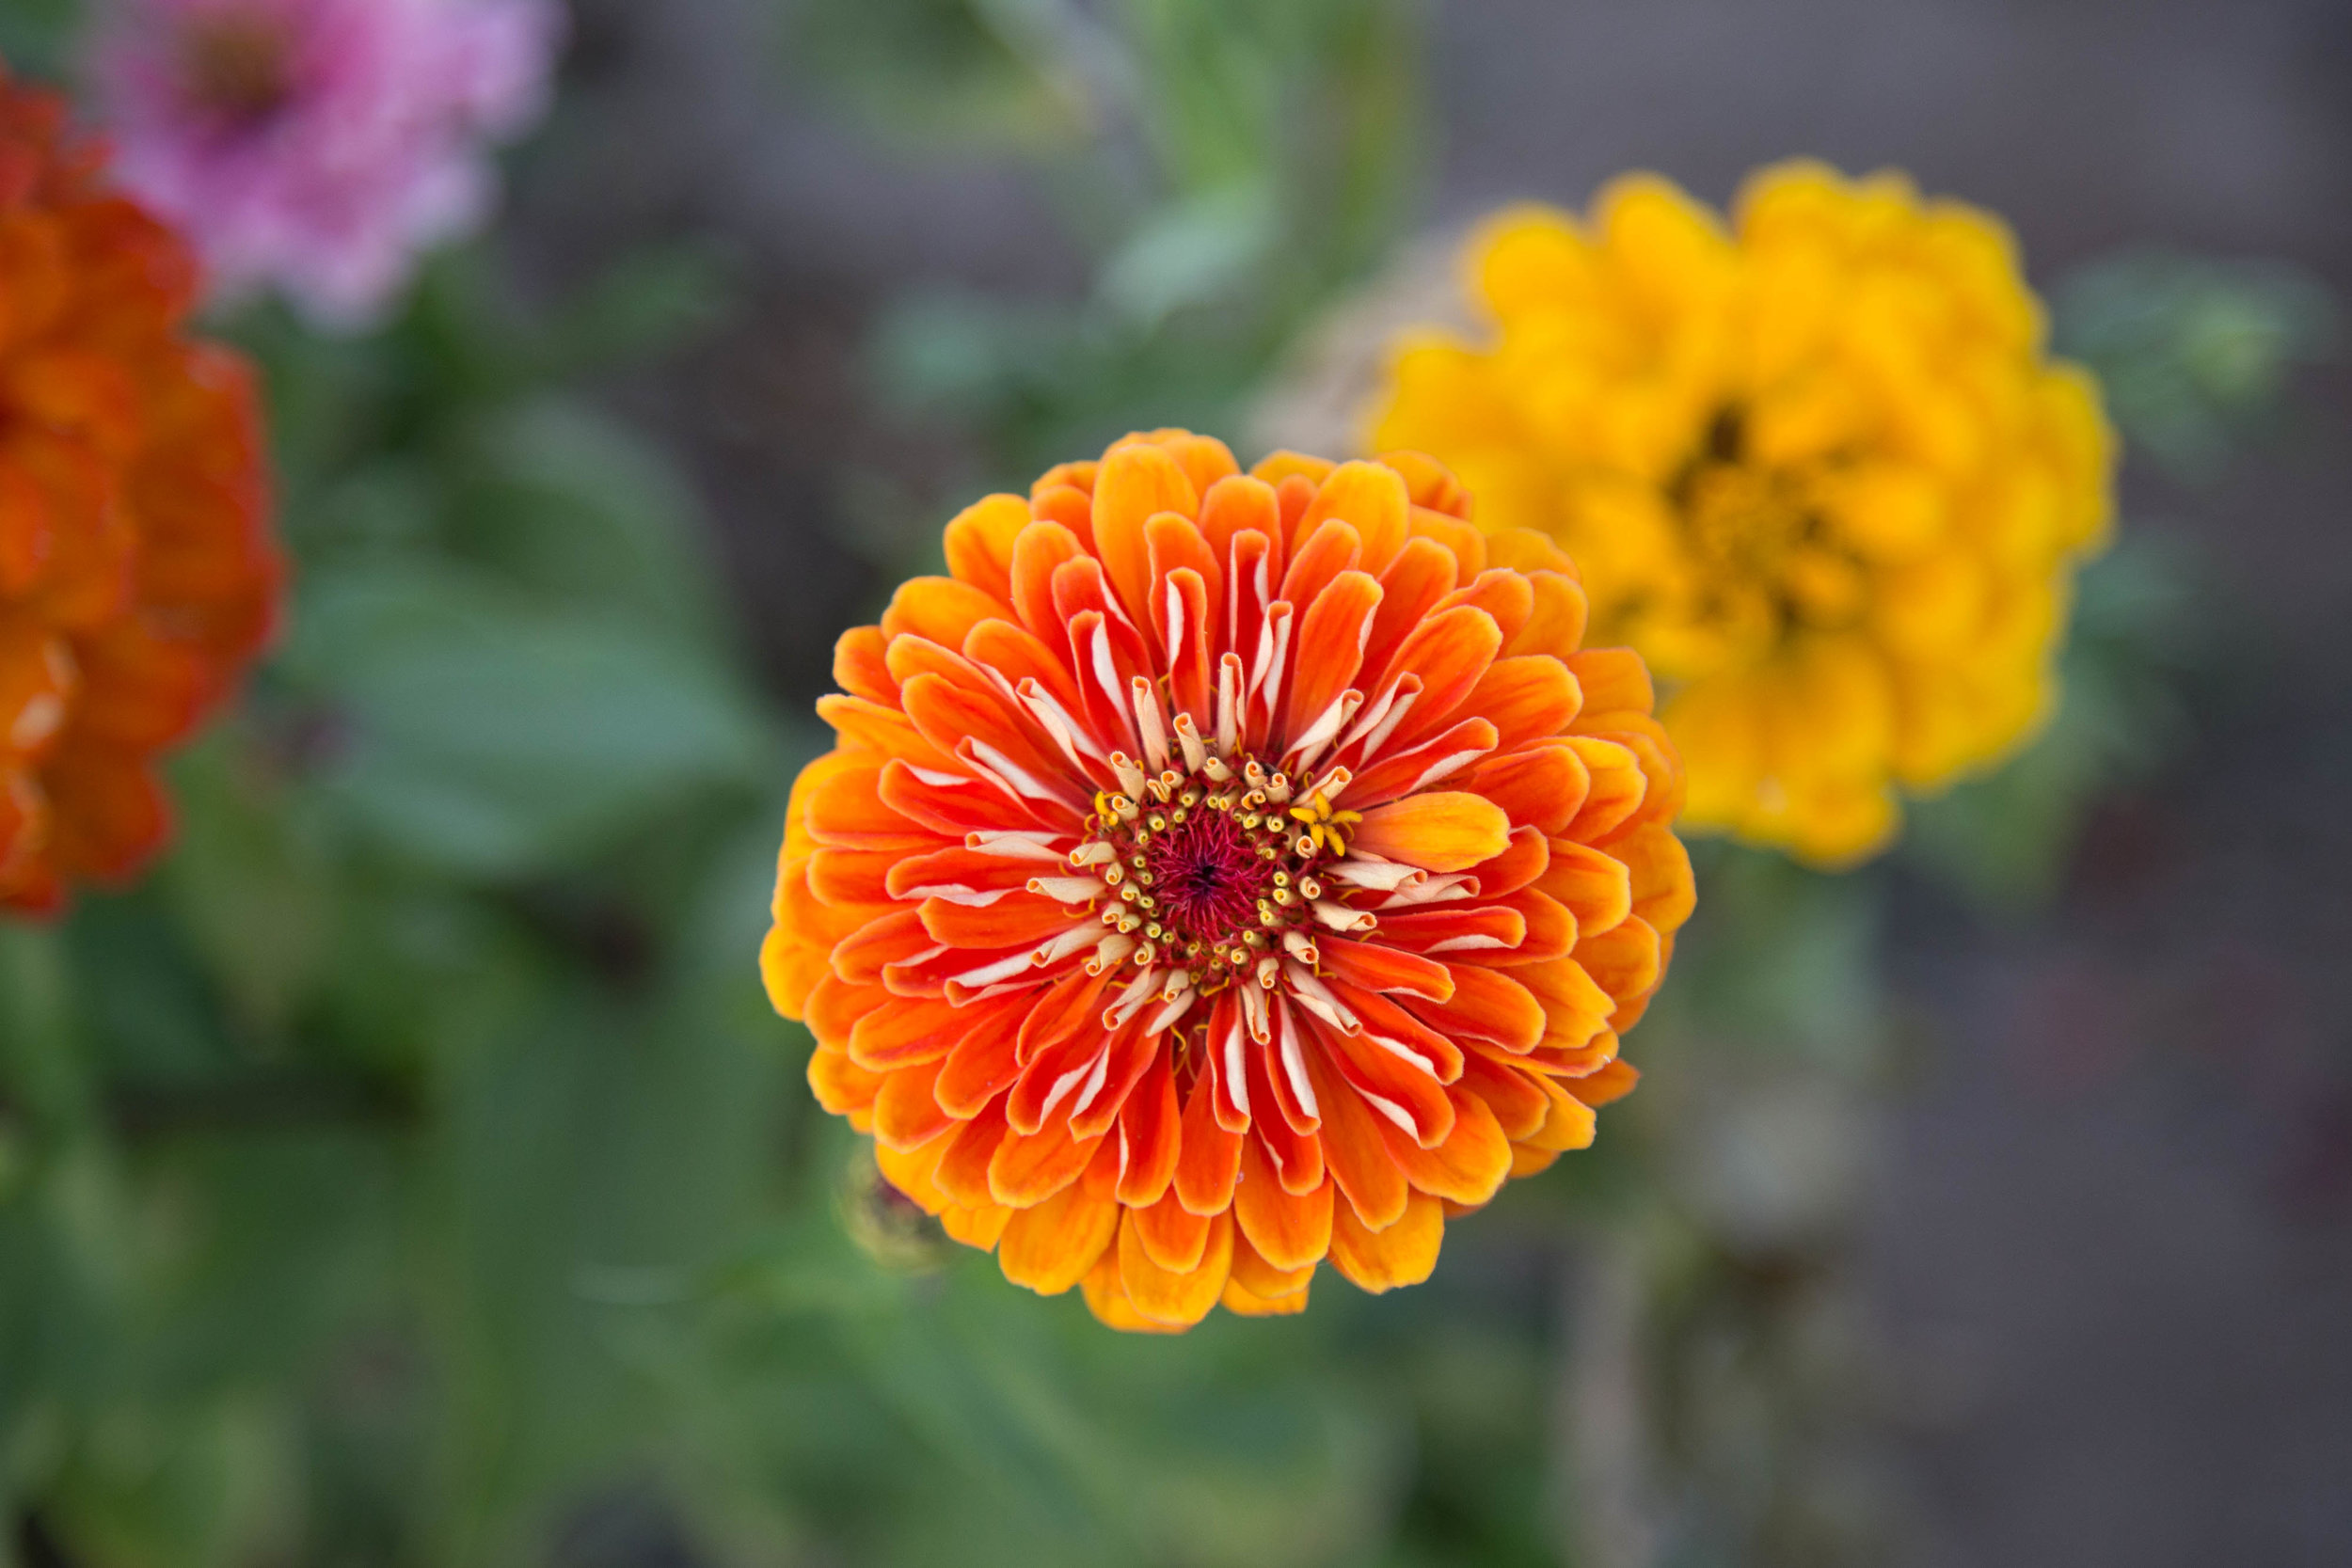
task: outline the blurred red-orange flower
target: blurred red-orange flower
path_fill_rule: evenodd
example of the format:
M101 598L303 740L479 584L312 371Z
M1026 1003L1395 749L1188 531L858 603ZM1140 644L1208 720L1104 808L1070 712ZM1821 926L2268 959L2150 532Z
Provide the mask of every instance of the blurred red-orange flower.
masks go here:
M1323 1259L1367 1291L1422 1281L1435 1265L1444 1221L1593 1137L1593 1109L1632 1086L1617 1037L1642 1014L1693 899L1689 861L1671 830L1682 783L1640 658L1623 650L1579 651L1587 603L1568 559L1540 534L1483 534L1457 483L1414 453L1341 465L1279 452L1245 475L1217 440L1163 430L1045 474L1028 497L991 496L947 526L948 577L906 583L880 623L843 637L823 713L839 738L795 784L763 969L775 1005L817 1037L808 1077L821 1103L874 1135L882 1174L966 1243L995 1249L1007 1277L1048 1294L1080 1285L1097 1316L1122 1329L1183 1329L1218 1304L1251 1314L1296 1312Z
M229 350L183 335L197 271L181 240L105 183L103 150L67 136L61 102L0 76L0 906L21 914L55 911L74 879L118 880L138 870L169 836L168 808L152 770L158 750L184 736L229 689L272 627L283 573L270 534L270 504L256 398L248 367Z

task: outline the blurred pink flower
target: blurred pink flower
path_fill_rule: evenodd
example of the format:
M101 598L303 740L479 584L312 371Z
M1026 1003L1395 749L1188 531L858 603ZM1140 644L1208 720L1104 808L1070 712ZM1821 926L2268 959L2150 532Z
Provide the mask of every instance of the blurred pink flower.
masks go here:
M359 327L378 316L406 282L418 251L478 227L496 195L485 142L518 131L542 113L564 16L556 0L124 0L97 58L121 182L183 230L203 254L215 296L238 296L274 285L326 326Z

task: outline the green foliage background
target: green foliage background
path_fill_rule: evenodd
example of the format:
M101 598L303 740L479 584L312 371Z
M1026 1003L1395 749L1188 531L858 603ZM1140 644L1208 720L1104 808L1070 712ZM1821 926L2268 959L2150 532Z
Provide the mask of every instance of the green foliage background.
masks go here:
M1834 881L1730 849L1706 858L1703 911L1639 1049L1651 1078L1596 1149L1455 1229L1431 1286L1374 1302L1327 1281L1302 1320L1213 1323L1178 1341L1109 1335L1072 1299L1041 1304L878 1192L858 1142L815 1111L799 1082L805 1039L769 1012L755 970L786 784L819 737L755 689L691 489L661 452L580 390L593 373L723 321L729 294L694 252L637 257L561 310L529 312L502 293L496 240L437 259L396 324L362 341L327 341L266 307L224 324L266 368L288 541L301 567L289 634L239 710L176 762L180 846L143 887L84 899L57 927L0 927L0 1472L1 1560L125 1568L596 1562L596 1519L658 1507L716 1561L1021 1564L1553 1563L1579 1538L1578 1354L1573 1316L1614 1279L1643 1307L1625 1354L1654 1406L1645 1446L1692 1560L1869 1561L1868 1547L1805 1513L1804 1430L1825 1400L1801 1313L1756 1259L1823 1244L1812 1233L1745 1231L1703 1199L1708 1078L1866 1098L1886 1081L1894 1038L1874 970L1876 876ZM893 304L872 343L876 383L897 405L959 423L1009 482L1136 425L1228 429L1302 325L1385 256L1416 192L1420 134L1411 8L1386 0L1137 0L1086 11L1026 0L823 0L797 8L793 49L853 117L1027 157L1094 266L1086 297L1050 308L926 293ZM2088 800L2173 744L2166 644L2187 573L2129 545L2087 580L2064 715L2018 765L1921 813L1912 861L1996 903L2047 895ZM2164 460L2208 473L2326 331L2325 302L2283 274L2140 256L2060 292L2066 342L2106 372L2117 415ZM67 70L76 12L55 0L10 0L0 46L22 71Z

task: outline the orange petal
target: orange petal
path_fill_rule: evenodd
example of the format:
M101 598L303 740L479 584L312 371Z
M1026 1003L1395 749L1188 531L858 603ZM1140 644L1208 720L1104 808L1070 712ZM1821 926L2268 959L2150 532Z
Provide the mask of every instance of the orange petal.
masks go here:
M1223 604L1223 550L1214 549L1200 524L1183 515L1166 512L1153 515L1146 523L1145 534L1151 578L1154 584L1165 584L1169 573L1187 567L1199 575L1211 603ZM1152 593L1152 626L1163 647L1167 644L1166 603L1164 592ZM1248 483L1248 480L1236 478L1234 483Z
M1537 889L1528 888L1512 895L1501 903L1522 917L1524 931L1517 946L1505 954L1499 954L1489 961L1503 965L1546 963L1569 955L1579 939L1579 922L1566 907Z
M1056 465L1033 483L1031 493L1032 507L1036 506L1041 494L1057 487L1072 487L1082 495L1090 496L1096 483L1101 466L1099 460L1088 459Z
M1406 1006L1408 1010L1431 1022L1440 1033L1458 1034L1491 1041L1514 1053L1531 1050L1543 1038L1546 1026L1545 1010L1533 993L1517 980L1479 965L1454 963L1448 965L1456 987L1454 998L1443 1005L1417 999Z
M1534 825L1548 834L1561 834L1581 808L1592 783L1581 754L1566 741L1532 746L1481 762L1463 781L1465 787L1496 802L1515 824Z
M1012 948L1038 943L1067 931L1090 911L1073 915L1069 908L1053 899L1022 892L980 907L936 897L925 899L918 907L918 916L936 942L959 948L992 949Z
M1006 1226L996 1251L1005 1278L1045 1296L1063 1293L1083 1279L1112 1245L1122 1212L1113 1200L1093 1196L1073 1183L1032 1207L1019 1209Z
M819 953L781 927L771 929L763 940L760 956L761 975L767 993L777 1013L787 1020L803 1020L807 999L815 986L831 977ZM0 817L13 822L24 814L18 790L0 790ZM0 829L0 848L5 848L13 834L13 830ZM0 864L6 864L9 857L0 852Z
M1661 723L1646 715L1627 711L1587 712L1580 717L1575 727L1580 736L1589 735L1619 743L1632 752L1645 781L1645 791L1632 824L1672 822L1682 811L1686 784L1678 753ZM1629 825L1595 835L1591 841L1603 844L1620 832L1632 831Z
M1513 1147L1512 1179L1517 1180L1538 1174L1551 1166L1557 1160L1561 1151L1537 1148L1524 1144L1515 1143Z
M1214 1111L1217 1091L1214 1073L1204 1069L1196 1079L1185 1104L1173 1186L1182 1203L1191 1212L1204 1215L1222 1212L1231 1205L1242 1154L1243 1132L1222 1127Z
M1032 489L1030 503L1033 514L1041 522L1050 522L1071 533L1083 548L1090 551L1092 545L1090 477L1087 485L1041 483Z
M804 869L810 894L817 902L832 910L873 909L888 907L887 875L911 849L904 847L849 849L826 847L818 848L808 856Z
M1511 1061L1490 1054L1486 1048L1475 1047L1465 1053L1465 1068L1458 1085L1486 1103L1506 1136L1515 1140L1527 1138L1542 1126L1548 1110L1544 1092L1531 1080L1533 1075Z
M1408 672L1420 677L1423 689L1409 716L1391 737L1390 750L1400 750L1444 727L1500 652L1502 632L1491 616L1474 607L1464 606L1436 613L1410 631L1386 672L1365 672L1363 683L1367 690L1385 689L1385 683Z
M1383 594L1375 579L1361 571L1342 571L1309 604L1301 627L1295 635L1297 650L1285 706L1282 733L1295 737L1312 724L1357 677L1370 621Z
M879 1143L886 1148L906 1151L926 1145L957 1123L938 1105L932 1090L941 1065L935 1059L890 1074L875 1098L873 1132Z
M1452 1133L1455 1112L1443 1085L1437 1080L1435 1065L1401 1056L1370 1032L1349 1037L1333 1031L1325 1037L1327 1054L1340 1080L1368 1105L1375 1127L1396 1129L1401 1118L1406 1135L1432 1148Z
M862 698L830 693L818 699L818 716L834 729L844 751L866 751L883 756L898 756L930 768L952 768L952 760L922 738L895 704L886 705Z
M1124 1224L1136 1232L1139 1244L1150 1259L1163 1269L1182 1275L1199 1268L1208 1244L1212 1216L1191 1214L1170 1193L1152 1206L1129 1207Z
M858 1068L841 1050L820 1046L811 1054L806 1076L815 1097L830 1115L849 1116L868 1111L885 1081L884 1076Z
M1381 452L1376 460L1398 472L1406 483L1408 496L1414 506L1427 508L1467 520L1471 515L1472 495L1446 465L1425 452L1406 448Z
M850 985L878 985L889 964L899 964L938 945L922 927L922 917L913 910L894 910L888 914L880 914L851 936L846 936L833 947L833 972Z
M888 895L894 900L918 900L938 896L1005 894L1023 889L1037 873L1040 863L992 855L958 845L928 854L912 856L894 863L883 881Z
M992 1155L988 1173L990 1192L995 1202L1023 1210L1042 1202L1075 1181L1103 1140L1102 1136L1081 1141L1072 1139L1066 1122L1049 1121L1035 1134L1009 1133Z
M1092 1270L1082 1280L1086 1302L1091 1313L1104 1324L1122 1333L1182 1334L1189 1325L1161 1323L1142 1316L1128 1302L1120 1277L1117 1246L1107 1247Z
M974 624L1003 613L1005 606L986 591L951 578L928 577L912 578L898 589L881 619L881 632L888 639L913 634L950 649L960 647Z
M1437 791L1409 797L1368 811L1357 830L1353 847L1391 860L1438 872L1465 870L1502 852L1508 845L1512 824L1502 810L1483 797L1463 792Z
M944 1136L914 1149L900 1150L878 1144L872 1148L876 1166L886 1181L930 1214L937 1215L948 1203L933 1179L935 1169L951 1140Z
M1416 1192L1396 1222L1376 1232L1367 1228L1352 1212L1343 1207L1335 1215L1329 1258L1343 1275L1360 1289L1375 1293L1425 1281L1434 1270L1442 1239L1443 1215L1438 1198Z
M983 1251L993 1250L1016 1211L993 1205L971 1207L951 1204L937 1216L945 1232L955 1242Z
M1199 514L1199 494L1182 467L1162 447L1140 443L1118 447L1105 455L1096 479L1091 510L1095 554L1130 620L1138 626L1150 625L1151 575L1145 528L1153 514L1171 512L1190 517Z
M1009 685L1018 689L1024 681L1033 679L1073 715L1082 705L1081 694L1063 654L1056 650L1065 644L1058 637L1053 645L1025 627L1000 618L977 623L967 635L961 650L967 659L1002 676Z
M1139 1208L1153 1204L1169 1193L1181 1153L1181 1112L1177 1098L1169 1051L1155 1049L1142 1082L1131 1092L1120 1113L1119 1133L1122 1143L1122 1164L1116 1192L1121 1203Z
M1658 985L1663 964L1659 934L1639 917L1630 917L1607 933L1579 942L1575 959L1614 1002L1623 1004L1646 995Z
M1534 610L1534 590L1526 574L1500 568L1483 572L1445 598L1438 608L1439 611L1458 606L1470 606L1486 611L1496 622L1506 648L1530 618Z
M877 626L856 626L842 634L835 646L833 673L836 683L846 692L893 708L898 705L898 686L887 668L883 653L888 640Z
M1234 1190L1233 1215L1257 1256L1277 1271L1310 1270L1324 1255L1328 1246L1335 1188L1328 1180L1305 1196L1295 1196L1282 1190L1255 1138L1246 1141L1241 1179Z
M1363 569L1376 576L1385 571L1406 544L1410 499L1404 477L1393 468L1375 463L1353 461L1341 465L1326 476L1298 525L1298 532L1310 538L1326 518L1338 518L1351 524L1361 540Z
M1592 977L1578 959L1566 958L1514 971L1545 1010L1546 1029L1543 1044L1548 1049L1572 1049L1582 1046L1605 1027L1617 1001Z
M1551 571L1527 573L1534 600L1528 620L1508 642L1505 651L1512 654L1546 654L1565 657L1581 645L1589 621L1589 603L1583 586L1565 574Z
M948 1114L968 1120L1009 1088L1020 1075L1015 1048L1018 1015L1009 1012L991 1015L965 1033L944 1060L932 1090Z
M1695 906L1695 885L1688 850L1667 826L1651 823L1612 842L1607 852L1629 867L1631 911L1662 934L1678 929L1688 919Z
M1237 1224L1234 1238L1231 1279L1254 1296L1268 1301L1303 1296L1315 1270L1312 1264L1294 1270L1279 1269L1263 1259L1248 1241L1246 1229Z
M1021 621L1032 633L1049 641L1062 633L1063 622L1056 608L1052 586L1056 571L1068 562L1083 557L1086 549L1078 534L1060 523L1041 520L1031 525L1016 538L1009 568L1009 599ZM1075 492L1064 492L1074 497L1079 510L1090 509L1090 499Z
M1211 618L1211 598L1203 576L1191 566L1180 566L1168 574L1154 600L1162 607L1159 618L1174 636L1171 643L1164 634L1168 697L1176 714L1190 714L1203 734L1213 729L1214 653L1217 631Z
M1446 778L1456 777L1492 751L1497 734L1492 724L1483 718L1472 716L1400 752L1394 741L1383 748L1382 759L1365 768L1349 787L1346 803L1349 808L1366 812Z
M1279 449L1269 453L1248 470L1251 476L1276 487L1295 477L1306 480L1311 487L1319 486L1338 465L1329 460L1283 449Z
M1086 1138L1109 1132L1130 1095L1154 1064L1166 1058L1165 1037L1132 1025L1113 1036L1103 1080L1093 1085L1092 1098L1082 1107L1068 1111L1073 1136ZM1074 1108L1087 1092L1084 1088L1070 1103ZM1114 1155L1119 1153L1116 1139L1109 1147ZM1126 1157L1122 1155L1113 1161L1114 1167Z
M1317 942L1321 966L1332 975L1375 991L1399 991L1439 1002L1449 1000L1454 992L1453 978L1443 963L1388 944L1385 941L1359 942L1327 936ZM1399 918L1412 918L1413 911L1404 916L1386 916L1382 936L1388 935Z
M961 1011L944 1001L896 999L862 1016L851 1030L847 1045L851 1059L870 1071L891 1071L945 1056L977 1020L976 1015Z
M974 1209L995 1207L988 1183L988 1166L996 1148L1009 1132L1000 1105L993 1105L963 1125L951 1139L934 1173L934 1180L944 1195L956 1204Z
M1017 1132L1026 1134L1041 1131L1049 1117L1066 1123L1080 1088L1100 1063L1106 1076L1111 1042L1098 1026L1075 1030L1026 1059L1007 1101L1008 1117ZM1132 1025L1120 1031L1122 1039L1140 1032Z
M1033 829L1044 825L1027 805L1010 800L994 784L984 783L959 759L950 772L918 775L905 760L894 757L882 769L878 791L884 805L949 843L961 843L972 832L994 829Z
M1451 1083L1459 1076L1463 1060L1462 1047L1399 1006L1388 996L1342 983L1332 988L1364 1022L1366 1034L1376 1041L1384 1039L1410 1050L1429 1064L1439 1084Z
M1444 1141L1434 1148L1424 1148L1399 1130L1386 1125L1381 1130L1391 1153L1410 1184L1419 1191L1474 1208L1490 1200L1508 1177L1511 1161L1509 1142L1494 1112L1483 1099L1458 1085L1449 1091L1455 1110L1454 1125Z
M1413 627L1434 613L1438 602L1454 590L1457 579L1457 562L1450 551L1431 540L1411 538L1380 577L1382 596L1363 655L1363 668L1376 672L1385 671L1403 640Z
M1647 780L1634 752L1619 742L1582 736L1572 736L1568 742L1584 765L1591 781L1590 789L1577 814L1565 830L1566 836L1587 843L1597 843L1633 816L1647 791Z
M1552 840L1550 866L1537 883L1538 888L1565 906L1575 916L1580 932L1588 940L1613 929L1632 912L1632 883L1630 871L1624 862L1603 851L1565 839Z
M1290 1294L1271 1298L1261 1296L1230 1277L1219 1301L1227 1309L1240 1316L1259 1317L1300 1314L1305 1310L1308 1303L1308 1290L1304 1287Z
M1204 494L1199 516L1200 527L1214 557L1221 562L1230 558L1232 539L1239 532L1257 531L1277 544L1282 539L1279 506L1272 486L1261 479L1237 474L1215 483Z
M1239 466L1227 444L1217 438L1178 428L1168 428L1130 436L1114 447L1140 439L1158 446L1178 462L1197 492L1203 494L1216 483L1239 474Z
M1095 1026L1102 995L1111 983L1113 974L1089 974L1083 969L1073 971L1057 981L1041 995L1031 998L1019 1024L1018 1058L1025 1066L1041 1052L1083 1027Z
M1565 661L1583 689L1586 707L1595 714L1623 710L1647 714L1654 712L1655 693L1650 673L1640 655L1629 647L1589 649L1570 656Z
M1199 1265L1184 1273L1164 1269L1146 1254L1130 1211L1128 1223L1120 1227L1118 1245L1120 1282L1131 1307L1147 1320L1172 1325L1197 1324L1216 1306L1230 1275L1233 1229L1232 1216L1220 1214L1210 1220L1207 1245Z
M1376 1128L1375 1114L1323 1057L1321 1051L1309 1052L1308 1060L1324 1119L1321 1139L1325 1164L1352 1212L1373 1227L1386 1227L1404 1212L1409 1192L1402 1173L1389 1154Z
M1527 932L1526 919L1516 911L1499 904L1456 905L1383 912L1378 934L1382 944L1408 950L1397 956L1409 958L1423 953L1487 949L1484 961L1502 961L1524 942ZM1335 968L1331 958L1338 944L1328 938L1317 943L1327 968ZM1433 958L1418 959L1442 971L1444 966ZM1446 991L1431 999L1445 1000L1452 994L1449 975Z
M882 766L877 761L834 770L808 795L806 830L818 844L834 847L873 850L926 850L938 847L935 835L885 806L877 792Z
M1483 897L1493 898L1504 896L1535 882L1549 866L1550 853L1546 834L1532 824L1514 828L1509 847L1502 853L1471 869Z
M1277 596L1295 605L1307 605L1343 572L1358 567L1361 558L1361 541L1351 525L1337 519L1328 519L1318 525L1311 533L1304 534L1292 553Z
M1017 766L1041 787L1066 789L1074 806L1082 794L1067 783L1067 762L1061 752L1025 717L1016 719L995 693L979 691L931 673L921 673L904 683L902 697L903 709L919 732L941 751L961 756L973 742L984 743ZM818 831L813 816L811 832Z
M892 999L882 988L871 986L852 986L829 973L810 990L805 1017L810 1031L819 1043L846 1050L849 1037L858 1020Z
M1547 1098L1547 1116L1543 1126L1524 1141L1534 1147L1559 1152L1590 1148L1597 1127L1594 1110L1568 1091L1566 1085L1577 1080L1561 1081L1543 1076L1534 1081Z
M1461 578L1473 578L1486 567L1486 549L1485 534L1471 523L1433 509L1415 506L1408 527L1413 537L1428 539L1445 548L1456 558Z
M1507 752L1525 742L1560 734L1576 719L1584 700L1575 678L1562 661L1548 655L1499 657L1481 677L1467 700L1468 706L1494 722L1499 735L1498 748Z
M951 575L1009 607L1011 603L1011 560L1018 537L1034 520L1028 501L1018 496L1000 494L989 496L963 510L947 525L943 537L945 557Z
M1619 1057L1592 1073L1581 1078L1564 1081L1561 1085L1588 1106L1597 1108L1613 1102L1631 1091L1638 1082L1639 1071Z

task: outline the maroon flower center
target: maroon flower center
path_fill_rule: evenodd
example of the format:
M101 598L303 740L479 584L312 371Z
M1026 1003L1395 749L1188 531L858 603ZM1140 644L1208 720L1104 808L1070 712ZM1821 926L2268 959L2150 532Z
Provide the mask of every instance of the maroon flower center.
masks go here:
M1275 864L1263 858L1230 812L1206 810L1152 836L1144 856L1164 923L1190 941L1213 942L1257 925L1257 902L1274 887Z
M1101 921L1136 943L1133 961L1147 970L1158 965L1185 970L1204 993L1249 972L1270 986L1265 966L1286 955L1312 962L1312 905L1327 895L1314 872L1324 853L1344 853L1335 835L1321 843L1309 824L1319 808L1297 808L1291 782L1245 754L1228 760L1211 756L1192 770L1167 768L1154 778L1116 753L1111 761L1133 792L1101 792L1087 823L1090 841L1070 857L1073 869L1095 868L1107 894Z

